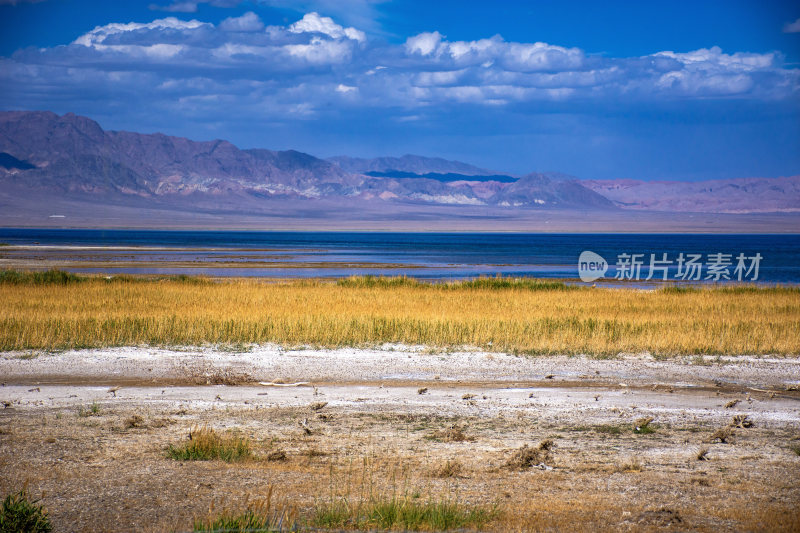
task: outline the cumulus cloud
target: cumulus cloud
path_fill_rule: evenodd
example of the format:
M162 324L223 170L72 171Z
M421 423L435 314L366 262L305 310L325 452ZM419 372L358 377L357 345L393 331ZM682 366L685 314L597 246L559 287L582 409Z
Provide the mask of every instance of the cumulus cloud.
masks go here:
M800 17L793 22L785 24L783 28L783 33L800 33Z
M295 33L320 33L328 36L334 39L346 38L360 42L364 42L367 39L365 33L352 27L345 28L335 23L331 17L324 17L315 12L312 12L305 15L301 20L294 23L288 27L288 31Z
M439 46L443 36L437 31L433 32L427 32L408 38L405 44L405 48L408 54L412 55L417 54L423 56L429 56L435 52Z
M338 109L384 109L399 116L417 116L427 110L438 111L465 105L493 108L518 104L581 102L608 103L647 102L709 98L796 101L800 92L800 69L787 67L779 53L726 52L717 47L684 52L664 51L641 57L607 57L588 54L582 49L541 42L511 42L497 36L469 41L451 41L437 31L421 33L398 45L372 39L363 31L313 11L286 25L266 26L253 11L225 19L217 25L192 18L171 16L144 23L112 23L94 28L68 44L47 48L25 48L0 61L0 90L8 107L51 108L51 103L91 98L96 102L140 102L143 107L200 115L221 107L248 117L312 116Z
M155 20L149 23L114 23L96 27L89 32L78 37L72 44L99 49L119 47L129 50L134 46L144 44L133 42L128 39L122 39L118 37L129 37L133 35L138 35L143 37L147 34L153 35L154 39L148 45L155 46L169 43L162 42L161 36L172 30L178 32L200 28L204 26L209 27L213 25L195 20L187 21L180 20L174 17ZM120 43L130 42L127 46Z
M264 25L260 18L254 12L248 12L239 17L231 17L224 20L220 23L220 29L227 31L252 32L260 31L264 29Z

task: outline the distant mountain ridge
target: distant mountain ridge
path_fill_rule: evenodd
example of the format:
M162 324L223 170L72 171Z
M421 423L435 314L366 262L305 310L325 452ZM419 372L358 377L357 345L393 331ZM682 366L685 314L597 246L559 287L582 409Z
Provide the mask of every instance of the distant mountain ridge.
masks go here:
M364 201L402 203L454 205L503 205L497 193L517 179L463 163L409 155L398 158L359 159L342 157L325 160L298 151L242 150L224 140L198 142L159 134L143 134L120 131L105 131L93 120L72 114L60 116L50 112L2 112L0 116L0 150L16 161L26 161L32 168L20 168L21 163L14 163L14 168L0 171L0 180L13 186L51 191L102 196L134 196L166 200L177 197L238 198L250 204L260 200L283 199L357 198ZM615 207L609 202L603 202L597 194L579 185L564 187L558 182L537 183L538 192L530 195L530 202L522 196L515 206L541 207L542 203L532 196L547 198L548 207L593 206ZM587 197L595 201L584 204Z
M753 213L800 212L800 175L777 178L744 178L724 180L711 180L695 182L619 180L584 180L581 184L626 209L678 212Z
M757 178L690 183L676 182L642 182L631 180L582 180L558 173L536 173L514 176L456 161L411 155L370 159L341 156L324 159L293 150L240 149L225 140L197 141L164 135L103 130L94 120L69 113L61 116L47 111L0 111L0 186L11 203L19 195L57 199L65 195L89 204L112 201L122 205L137 201L151 202L165 209L176 206L229 213L246 209L252 212L275 212L276 202L296 201L302 203L304 216L316 216L313 201L368 207L400 215L413 211L418 214L436 206L464 206L491 209L494 217L518 210L654 210L672 212L688 211L729 213L793 211L800 205L800 176L781 179Z

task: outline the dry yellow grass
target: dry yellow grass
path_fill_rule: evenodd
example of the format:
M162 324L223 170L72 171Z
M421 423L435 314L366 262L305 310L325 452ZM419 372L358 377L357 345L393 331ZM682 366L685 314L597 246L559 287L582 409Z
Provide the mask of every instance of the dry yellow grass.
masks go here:
M645 351L658 355L703 354L800 354L800 292L796 289L760 289L638 290L577 288L568 290L558 284L494 286L490 283L445 288L412 282L383 283L291 281L276 283L239 279L198 283L177 280L143 281L90 279L81 282L61 284L0 284L0 350L45 349L131 345L198 345L206 343L254 343L273 342L291 345L345 346L390 342L439 346L474 346L486 349L535 354L560 353L602 356Z

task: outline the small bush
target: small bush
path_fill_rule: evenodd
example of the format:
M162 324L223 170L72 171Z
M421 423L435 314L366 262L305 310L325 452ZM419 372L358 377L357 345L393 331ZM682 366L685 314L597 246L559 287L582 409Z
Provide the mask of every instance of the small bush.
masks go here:
M218 459L228 462L234 462L250 458L252 453L249 441L243 438L234 436L220 435L213 430L205 427L190 430L188 441L178 446L169 445L168 454L171 458L178 460L211 460Z
M0 510L0 533L44 533L52 531L52 526L46 512L37 500L30 500L27 491L23 490L9 495L5 499Z
M736 428L742 428L744 429L753 427L753 423L746 414L734 415L731 422L729 427Z
M432 469L431 473L433 477L440 478L449 478L458 477L463 470L463 466L461 462L457 460L448 460L442 464Z
M129 429L142 427L144 424L144 418L137 414L135 414L128 418L125 423L125 427Z
M552 460L551 451L554 446L554 442L550 438L540 442L536 448L525 445L514 452L505 465L508 468L521 470L548 463Z
M653 417L645 417L637 420L634 425L633 432L637 434L650 434L655 432L655 429L650 425L653 420Z
M709 442L713 442L728 443L730 438L733 436L733 431L731 427L724 427L715 431L709 438Z
M640 472L644 469L639 459L634 456L624 463L620 464L617 468L617 472Z

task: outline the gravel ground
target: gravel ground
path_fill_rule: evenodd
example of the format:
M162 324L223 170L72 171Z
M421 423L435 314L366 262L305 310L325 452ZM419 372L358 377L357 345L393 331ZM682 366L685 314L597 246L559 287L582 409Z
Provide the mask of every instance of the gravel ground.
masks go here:
M211 507L236 509L273 487L278 499L309 521L320 503L368 484L378 493L410 489L430 498L448 494L469 505L498 506L501 516L486 526L489 531L574 530L697 530L701 531L794 530L800 529L800 361L796 358L747 357L692 357L658 360L642 353L603 360L581 357L524 357L476 351L439 352L421 347L385 346L379 349L289 350L271 345L236 351L217 347L168 349L134 347L49 353L0 353L0 495L25 486L46 505L57 531L185 531ZM166 448L185 441L190 430L202 425L251 439L255 459L233 464L216 461L184 463L168 458ZM505 466L517 449L552 439L553 453L542 462L520 470ZM456 473L441 475L441 466L457 462ZM286 453L284 462L266 459L274 450ZM647 418L652 432L634 431ZM459 438L441 437L454 428Z

